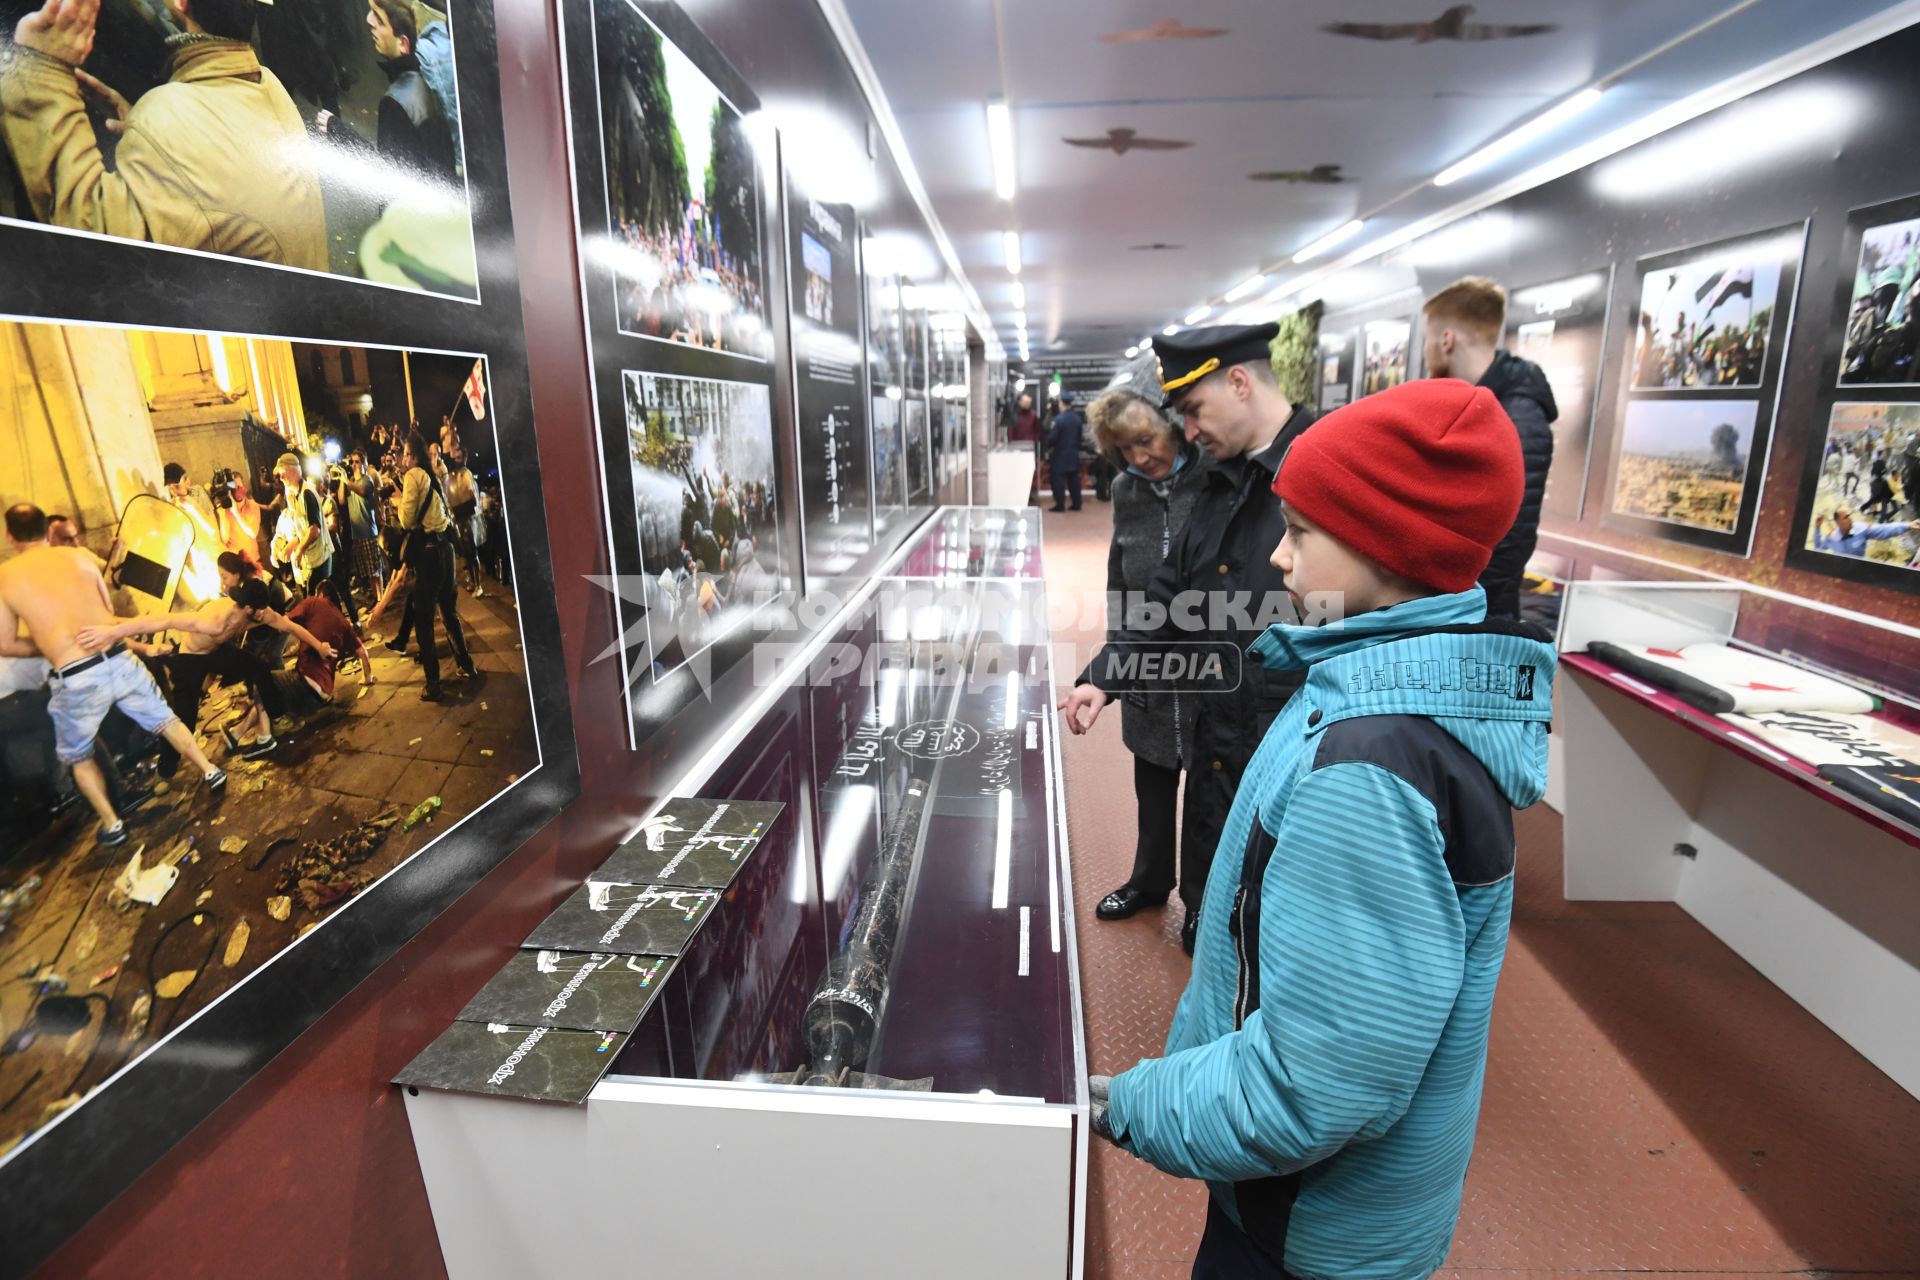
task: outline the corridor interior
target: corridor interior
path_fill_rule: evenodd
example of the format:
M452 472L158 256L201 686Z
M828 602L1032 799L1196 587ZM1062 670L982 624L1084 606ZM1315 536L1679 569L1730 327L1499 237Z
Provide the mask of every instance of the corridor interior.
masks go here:
M1518 816L1518 882L1511 941L1495 1008L1483 1107L1460 1223L1444 1275L1470 1277L1686 1273L1698 1276L1920 1277L1920 1105L1672 903L1571 903L1561 896L1560 817L1543 804ZM1063 737L1062 745L1090 1072L1113 1074L1159 1052L1189 965L1179 949L1179 899L1121 922L1097 922L1093 905L1128 876L1135 848L1130 766L1114 705L1086 737ZM1200 1232L1206 1193L1095 1139L1090 1163L1086 1274L1090 1280L1184 1280ZM1090 601L1104 588L1111 508L1089 496L1082 511L1043 515L1045 569L1055 622L1057 680L1068 681L1101 640L1097 608L1062 626L1062 597Z

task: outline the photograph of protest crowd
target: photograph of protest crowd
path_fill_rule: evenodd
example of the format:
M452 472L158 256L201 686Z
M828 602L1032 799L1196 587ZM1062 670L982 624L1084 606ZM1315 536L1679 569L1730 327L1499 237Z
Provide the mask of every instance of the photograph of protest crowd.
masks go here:
M540 766L498 471L486 362L477 356L297 342L277 338L5 320L0 333L0 959L0 1154L17 1146L307 933L353 907L356 897Z
M1864 228L1848 311L1839 381L1841 385L1920 385L1920 216Z
M1751 400L1646 400L1629 403L1622 428L1613 498L1614 512L1724 533L1733 533L1748 499L1749 468L1759 404Z
M1823 448L1806 543L1806 549L1920 572L1920 403L1836 403Z
M1779 243L1772 241L1731 252L1718 248L1674 267L1648 271L1642 277L1632 381L1634 389L1686 390L1720 388L1757 388L1763 380L1783 270Z
M452 33L448 14L415 0L273 5L249 0L50 0L25 12L12 5L14 56L0 64L0 133L11 163L0 167L0 218L327 273L463 298L478 297Z
M785 573L777 525L777 484L770 391L762 385L629 371L624 378L625 413L644 578L643 602L648 664L656 681L748 620L756 609L776 601ZM633 619L622 619L625 634L634 635Z
M1410 322L1400 320L1368 322L1364 327L1364 348L1361 395L1368 395L1398 385L1407 380L1409 372L1408 362L1411 328Z
M602 154L606 177L611 258L619 328L629 334L763 359L772 357L772 339L764 293L758 161L740 111L683 51L626 0L596 0L594 8Z

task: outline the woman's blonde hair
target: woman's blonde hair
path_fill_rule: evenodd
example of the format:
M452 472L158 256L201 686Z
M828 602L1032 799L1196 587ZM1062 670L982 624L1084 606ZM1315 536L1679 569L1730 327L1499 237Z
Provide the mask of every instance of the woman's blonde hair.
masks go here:
M1120 461L1122 442L1149 425L1162 431L1178 436L1177 429L1153 402L1137 392L1126 389L1114 389L1106 392L1093 401L1087 412L1097 448L1111 460Z

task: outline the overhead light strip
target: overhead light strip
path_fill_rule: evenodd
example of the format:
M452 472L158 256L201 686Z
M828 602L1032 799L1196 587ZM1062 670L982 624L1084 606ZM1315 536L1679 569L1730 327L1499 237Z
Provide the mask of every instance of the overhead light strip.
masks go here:
M996 99L987 103L986 112L989 141L996 194L1002 200L1011 201L1016 195L1016 181L1013 131L1009 105L1003 100Z
M1294 255L1292 261L1297 264L1305 263L1356 236L1365 226L1365 219L1354 219L1344 224L1328 234L1306 246Z
M1023 263L1021 238L1017 231L1008 230L1003 232L1003 248L1006 268L1010 274L1017 277L1021 274Z
M1580 91L1437 174L1432 181L1436 187L1445 187L1484 168L1505 156L1535 141L1593 108L1604 97L1605 89L1600 86L1592 86Z

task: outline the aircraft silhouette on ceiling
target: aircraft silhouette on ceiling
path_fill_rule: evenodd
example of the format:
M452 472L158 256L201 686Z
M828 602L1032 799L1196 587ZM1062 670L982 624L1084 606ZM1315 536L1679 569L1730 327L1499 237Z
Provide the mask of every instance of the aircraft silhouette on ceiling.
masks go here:
M1437 18L1429 22L1392 23L1335 22L1323 25L1322 30L1332 34L1378 41L1395 41L1410 40L1418 45L1443 40L1474 41L1528 37L1552 33L1560 29L1554 24L1508 24L1475 23L1467 21L1476 11L1472 5L1457 5L1447 9Z

